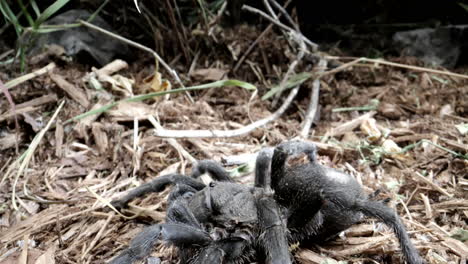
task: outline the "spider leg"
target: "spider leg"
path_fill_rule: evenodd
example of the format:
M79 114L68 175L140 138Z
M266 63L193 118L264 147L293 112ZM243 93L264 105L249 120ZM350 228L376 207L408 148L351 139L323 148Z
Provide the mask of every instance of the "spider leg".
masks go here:
M201 176L202 174L209 173L212 178L217 181L221 181L234 182L234 180L230 177L228 172L218 163L212 160L200 160L193 169L191 175L193 178L197 178Z
M368 199L373 199L377 197L381 192L382 190L380 189L378 189L372 193L368 196Z
M209 246L200 250L200 252L199 252L194 260L189 263L194 264L206 264L204 263L211 264L215 264L222 263L224 258L226 254L221 248L214 246Z
M171 191L168 197L168 203L170 206L173 202L182 197L187 199L193 196L193 194L197 192L198 191L194 188L188 185L182 184L177 184Z
M274 150L271 163L271 185L274 190L278 187L279 183L285 175L287 157L299 154L304 153L308 156L308 158L311 162L315 162L316 158L316 147L313 143L302 141L288 141L277 146Z
M185 201L180 199L177 199L172 203L168 209L167 215L166 218L167 222L176 223L181 223L197 228L201 229L201 226L199 222L192 212L188 207Z
M218 241L213 242L209 245L203 248L199 251L194 259L189 263L194 264L203 264L208 263L208 264L231 263L239 263L235 261L240 258L247 259L253 254L253 251L246 251L246 247L248 247L249 242L242 238L229 238Z
M405 228L396 212L383 204L382 202L369 200L358 200L356 204L356 209L360 211L364 214L368 216L374 217L382 221L393 229L398 239L404 255L406 259L409 264L420 264L424 263L424 262L413 245L407 233Z
M282 221L277 203L272 197L264 196L257 200L258 215L261 228L263 230L263 234L261 235L264 247L265 254L267 258L267 263L276 264L286 264L291 263L291 257L289 253L289 247L286 235L286 229Z
M201 230L185 224L177 223L167 223L165 224L157 224L146 228L135 237L130 243L129 247L123 251L120 255L113 259L109 264L128 264L138 260L140 260L148 256L151 252L158 239L160 239L181 247L188 245L206 245L211 242L210 235Z
M111 203L115 208L119 209L123 208L127 206L128 202L137 197L139 197L151 192L159 192L163 191L165 187L171 184L184 184L190 186L196 190L202 190L205 186L204 184L190 177L184 175L176 174L170 174L168 175L160 176L151 181L131 190L128 194L121 198L113 201Z
M270 179L271 169L271 161L273 154L274 148L263 148L258 154L256 159L255 172L255 182L254 186L256 187L265 188L270 187L271 177Z

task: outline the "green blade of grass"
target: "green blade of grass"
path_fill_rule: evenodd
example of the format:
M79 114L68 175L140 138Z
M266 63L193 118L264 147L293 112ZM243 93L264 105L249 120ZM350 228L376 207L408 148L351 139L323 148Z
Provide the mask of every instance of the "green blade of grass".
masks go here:
M255 90L256 88L255 86L249 83L237 80L222 80L214 82L200 85L182 88L167 91L150 93L128 98L115 102L105 105L97 109L89 111L79 115L67 120L64 124L67 124L95 114L99 114L104 112L114 107L118 104L122 102L136 102L141 101L152 98L158 96L183 92L188 91L200 90L212 88L217 88L227 86L237 86L249 90Z
M57 0L51 5L44 10L44 11L35 22L33 27L36 29L45 21L53 15L61 8L71 0Z
M71 24L53 25L43 25L39 27L40 28L34 30L34 33L37 33L44 34L59 31L77 27L81 26L81 24L75 23L76 24Z
M36 19L39 18L39 17L41 13L39 7L38 7L36 2L33 0L30 1L31 5L31 6L34 11L36 15Z
M304 72L292 76L288 79L283 89L280 84L279 85L272 87L262 98L262 100L266 100L281 91L283 91L297 86L301 84L313 76L312 75L311 73Z
M31 26L35 25L34 24L34 20L33 19L27 10L26 6L23 4L22 0L18 0L18 3L29 24Z
M21 35L23 29L21 25L18 20L17 16L13 13L6 1L0 1L0 12L4 15L5 19L11 23L14 27L18 37Z

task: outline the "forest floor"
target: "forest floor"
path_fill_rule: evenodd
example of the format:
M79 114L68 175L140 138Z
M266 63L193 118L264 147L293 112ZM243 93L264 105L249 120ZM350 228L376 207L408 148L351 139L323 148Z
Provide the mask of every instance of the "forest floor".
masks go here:
M0 263L105 263L127 246L130 240L148 224L164 221L168 190L134 201L123 217L106 209L108 202L125 194L129 189L162 175L174 172L188 174L191 169L191 159L213 159L223 163L241 183L253 184L252 169L241 164L225 163L258 152L262 147L275 145L299 136L303 125L313 80L305 81L292 104L282 116L244 135L227 138L188 138L172 140L155 136L153 123L147 120L151 114L166 130L230 130L242 128L257 120L268 117L281 105L288 92L269 100L260 99L268 89L281 81L292 59L286 57L287 44L282 37L272 33L268 33L234 73L235 57L241 55L262 31L242 25L240 34L229 31L218 33L218 44L191 65L174 60L170 64L180 75L186 87L227 78L250 82L258 88L258 93L234 86L190 92L190 97L183 93L135 102L124 102L104 112L73 121L66 121L78 115L120 99L165 89L168 85L146 78L156 71L152 58L142 58L117 72L121 76L107 75L113 80L102 83L103 89L91 88L84 79L91 71L91 67L52 59L29 66L30 73L55 60L55 69L11 88L9 92L16 104L17 125L13 111L6 97L0 97ZM363 184L367 193L382 189L379 199L391 198L390 204L401 217L416 247L428 263L464 263L468 254L468 80L456 77L374 64L358 64L324 77L320 81L319 115L306 139L317 143L321 163L350 173ZM392 231L374 219L367 219L347 230L344 235L323 245L305 247L300 244L290 248L298 263L403 263L400 247ZM176 251L171 247L159 244L152 253L166 263L177 263ZM34 147L33 140L43 130L47 130L32 153L28 166L23 169L17 161L22 153ZM5 68L0 70L0 80L10 80L22 74ZM411 58L386 58L390 61L420 66L419 62ZM167 78L174 88L179 87L163 69L159 69L163 79ZM299 69L310 72L312 65L304 62ZM468 69L455 69L457 73L467 74ZM55 118L54 114L63 101L63 106ZM46 124L53 118L52 126Z

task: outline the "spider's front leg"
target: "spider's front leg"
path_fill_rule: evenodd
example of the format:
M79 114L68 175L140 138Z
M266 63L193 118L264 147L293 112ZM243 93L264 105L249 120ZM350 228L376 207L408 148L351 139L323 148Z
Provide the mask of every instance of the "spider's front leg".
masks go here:
M264 188L270 188L271 182L271 161L273 154L274 148L268 147L260 150L258 154L256 159L255 172L255 181L254 185L255 187Z
M123 251L120 255L111 261L110 264L129 264L135 261L143 259L149 255L153 249L156 242L160 239L181 247L187 245L198 245L202 246L211 242L210 235L201 230L182 223L168 223L164 224L157 224L146 228L131 241L129 247Z
M217 181L231 182L235 181L230 177L228 172L218 163L216 161L210 160L202 160L197 162L196 166L194 167L191 175L193 178L197 178L201 176L202 174L209 173L212 178Z
M262 231L261 240L267 261L266 263L273 264L287 264L292 263L289 251L289 246L286 235L286 228L281 218L279 207L271 194L263 193L263 197L260 197L257 201L257 209L260 228Z
M193 188L187 185L181 184L171 191L170 197L173 199L169 206L166 219L166 223L153 225L146 228L131 241L129 247L111 262L111 264L124 264L132 263L137 260L143 259L149 255L154 247L158 239L171 243L180 248L189 247L204 246L212 242L210 235L202 229L200 224L190 209L187 204L187 200L191 198L193 194Z
M160 192L164 190L168 185L175 184L182 184L190 187L198 191L204 188L205 186L204 184L190 177L184 175L176 174L170 174L168 175L160 176L151 181L131 190L128 194L121 198L117 200L112 201L111 203L115 208L120 209L125 208L130 201L135 198L140 197L148 193L155 192Z
M274 150L271 161L271 185L273 189L276 189L279 185L283 178L286 174L286 164L288 157L293 156L300 154L306 154L310 162L316 162L316 152L317 152L315 144L309 142L299 141L289 141L281 144L274 148Z

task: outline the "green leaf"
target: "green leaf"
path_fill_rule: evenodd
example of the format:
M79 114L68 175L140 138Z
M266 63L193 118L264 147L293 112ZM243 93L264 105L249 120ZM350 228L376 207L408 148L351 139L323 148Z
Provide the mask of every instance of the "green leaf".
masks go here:
M19 22L17 17L12 11L8 5L6 1L0 1L0 12L4 15L5 19L11 23L13 25L18 36L18 38L21 34L23 30L23 28Z
M466 9L464 10L468 12L468 5L463 3L457 3L464 9Z
M36 18L39 18L40 14L41 14L40 11L39 7L38 7L36 2L33 0L30 1L30 2L33 9L36 15Z
M71 0L57 0L45 10L44 11L35 22L33 27L36 28L37 28L45 21L53 15L61 8Z
M451 237L458 240L462 242L468 241L468 230L460 229L459 229L452 235L451 236Z
M301 84L313 76L312 75L311 73L304 72L292 76L287 80L284 87L281 87L281 85L278 85L271 88L262 98L262 100L266 100L281 91L283 91L297 86Z
M30 26L33 26L34 25L34 21L33 19L27 10L26 6L23 4L22 0L19 0L17 1L22 11L22 12L25 16Z
M201 85L194 86L176 89L167 91L150 93L137 96L125 99L105 105L97 109L89 111L74 117L66 121L64 124L79 120L88 116L96 114L102 113L114 107L121 102L136 102L141 101L152 98L158 96L183 92L188 91L199 90L211 88L217 88L225 86L237 86L249 90L255 90L256 88L255 86L249 83L237 80L223 80Z
M332 112L336 112L353 111L370 111L375 110L377 109L380 102L378 99L371 99L368 105L360 106L356 107L352 107L336 108L332 109Z
M41 25L39 28L30 30L36 33L44 34L59 31L77 27L81 26L81 24L75 23L77 24L72 24L54 25Z

